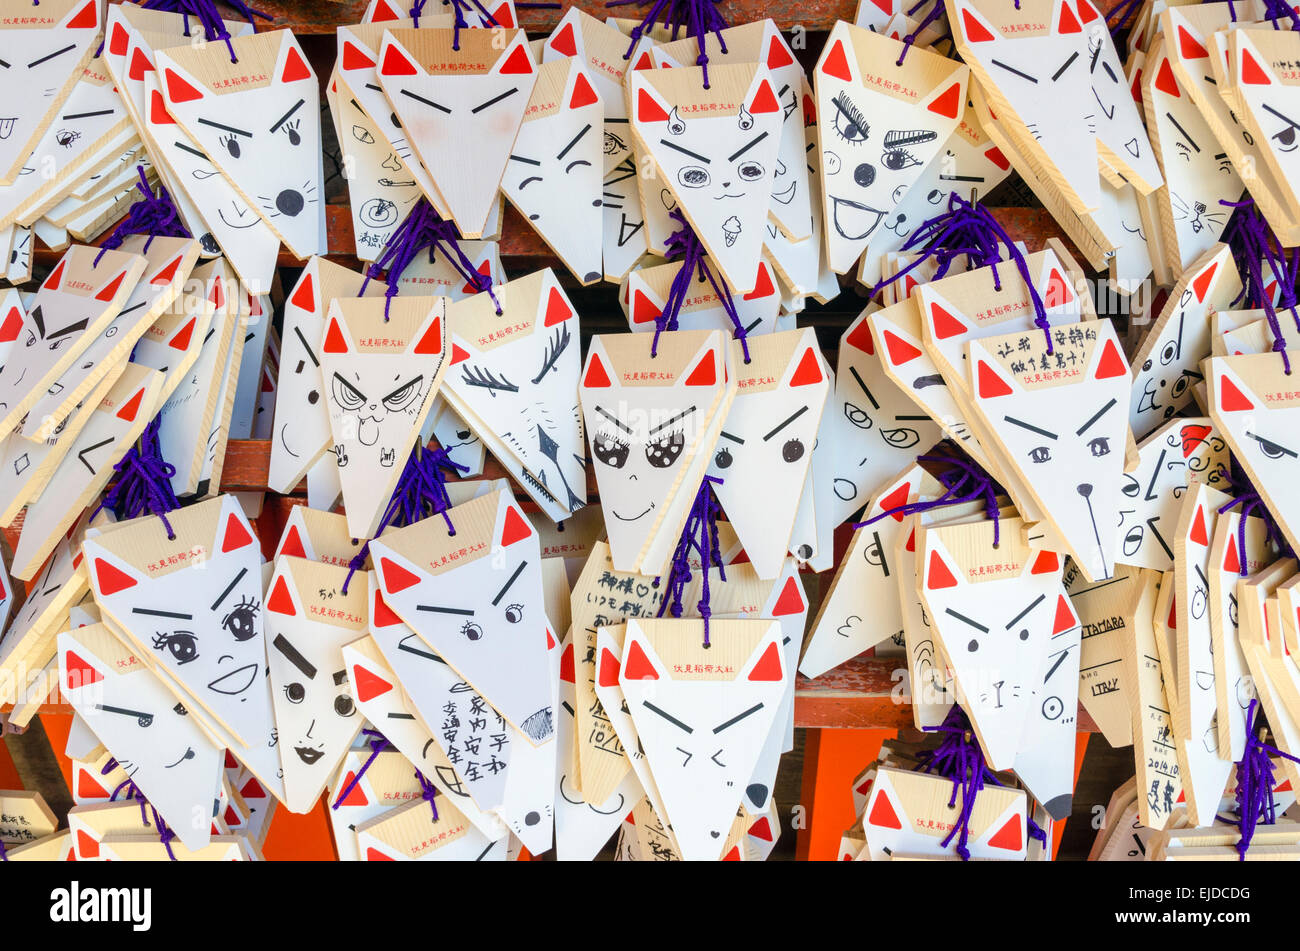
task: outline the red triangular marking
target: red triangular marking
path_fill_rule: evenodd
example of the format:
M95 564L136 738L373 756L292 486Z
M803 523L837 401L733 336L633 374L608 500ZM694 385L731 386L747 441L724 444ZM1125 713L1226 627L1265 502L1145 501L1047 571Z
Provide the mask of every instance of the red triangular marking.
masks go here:
M1181 98L1177 83L1172 71L1169 59L1164 59L1157 72L1155 87L1166 94L1177 98Z
M763 79L750 105L750 112L756 114L762 114L775 112L779 110L779 105L769 83Z
M643 88L638 90L637 113L638 122L666 122L669 118L668 114L646 90Z
M1242 61L1241 65L1242 81L1248 84L1270 84L1272 81L1247 48L1241 50Z
M150 122L155 125L166 125L175 124L174 120L167 109L160 91L156 89L152 93L150 115Z
M714 350L710 348L685 380L685 386L714 386L717 381Z
M282 575L277 578L267 602L267 610L288 616L297 616L284 576Z
M1081 32L1081 26L1067 3L1062 3L1058 25L1058 32L1062 34L1075 33Z
M380 558L381 570L385 586L390 593L398 593L418 583L419 577L399 564L387 558Z
M928 588L933 590L957 586L957 581L948 567L937 551L932 551L929 566L929 573Z
M890 331L885 331L883 335L891 363L896 366L904 364L922 355L922 351L917 347L909 343Z
M138 412L145 392L144 387L133 395L119 410L116 415L119 419L129 422L134 420Z
M1078 7L1082 23L1085 25L1096 19L1100 16L1099 12L1086 0L1080 0Z
M566 56L575 56L577 52L573 23L567 23L552 39L550 43L552 49Z
M169 346L174 349L184 351L189 347L196 324L197 318L192 318L172 339L169 343Z
M77 850L82 858L86 859L98 857L100 851L98 842L84 830L78 830L78 848Z
M398 75L417 75L417 70L414 64L393 45L390 45L384 53L383 61L380 71L383 75L389 76Z
M73 651L69 650L65 656L65 665L67 682L70 687L75 686L83 687L104 680L103 674Z
M1022 823L1019 815L1013 815L989 841L989 846L1016 852L1020 851L1023 844Z
M15 304L10 310L4 321L0 326L0 343L8 343L16 340L23 323L23 314Z
M754 289L743 295L743 300L748 301L766 297L774 293L775 289L767 267L761 260L757 269Z
M123 56L127 51L129 44L129 36L121 23L115 23L109 43L109 52L115 56Z
M611 382L603 363L597 354L593 353L590 359L589 366L583 382L584 388L601 388L610 386Z
M315 313L315 304L314 281L313 276L308 272L294 291L290 301L293 305L305 311Z
M501 547L506 547L532 535L532 528L517 509L512 505L507 505L500 540Z
M1097 367L1095 378L1100 379L1105 379L1128 375L1129 370L1113 339L1107 339L1101 359Z
M372 22L380 22L396 20L405 18L403 13L397 10L387 3L381 0L376 7Z
M968 330L967 326L939 305L932 303L931 307L932 325L935 336L939 339L947 339L951 337L966 333Z
M225 533L222 544L222 552L227 553L252 543L253 538L236 514L232 512L228 517Z
M722 859L722 861L740 861L739 845L732 848Z
M392 689L392 684L372 671L360 665L354 665L353 671L355 688L359 702L367 702L376 697L382 695Z
M1012 393L1011 387L1001 379L989 365L983 361L978 361L978 378L979 396L983 399L998 397L1008 395Z
M768 842L773 841L772 830L767 816L762 816L750 826L748 833L751 837L756 837Z
M251 798L266 798L267 795L256 779L251 777L240 791L240 795L246 799Z
M344 70L349 70L365 68L372 68L376 65L375 60L365 53L361 49L351 42L345 42L341 60L341 65Z
M387 855L373 847L367 847L367 861L395 861Z
M987 42L995 39L994 35L981 23L975 17L969 10L963 8L962 12L963 26L969 42Z
M846 82L851 82L852 78L842 41L837 40L826 57L822 66L822 73L842 80Z
M363 791L360 783L356 782L351 788L345 798L340 802L333 804L336 808L351 806L364 806L369 804L368 798ZM349 770L340 788L345 789L357 779L355 771Z
M533 63L530 57L528 49L524 44L520 44L514 50L499 70L499 74L528 74L533 72Z
M290 47L287 54L283 71L280 80L285 83L298 81L311 78L311 73L301 54L296 48Z
M599 665L599 684L603 687L610 687L618 684L620 665L619 661L608 648L603 648Z
M1223 375L1220 379L1220 405L1222 411L1245 411L1254 409L1254 403L1227 377Z
M114 565L102 559L95 559L96 576L101 595L110 596L138 584L135 579Z
M868 818L868 823L879 828L901 829L902 825L886 791L882 788L878 795Z
M145 73L156 70L154 65L149 58L140 48L135 48L128 70L128 78L133 81L138 82L142 80Z
M1054 619L1052 635L1055 636L1071 628L1078 622L1070 604L1064 595L1058 595L1058 603Z
M1060 562L1056 553L1049 551L1041 551L1036 558L1030 573L1035 575L1040 574L1056 572L1060 569Z
M573 315L573 311L558 288L552 287L549 294L544 321L544 327L549 327L567 320Z
M648 296L638 288L633 295L632 315L634 323L647 323L655 320L662 314L662 309L655 306ZM607 382L601 385L608 385Z
M960 83L954 83L928 106L928 110L935 113L948 118L957 118L960 106Z
M67 24L66 29L92 29L98 26L97 4L94 0L90 1Z
M578 72L569 104L570 109L578 109L599 102L599 97L584 73Z
M565 682L574 683L576 677L573 645L569 644L562 655L560 667L560 678Z
M413 352L419 355L433 355L442 353L442 333L441 314L435 316L429 327L416 345Z
M98 292L95 296L96 300L108 302L113 300L125 278L127 272L122 272L115 277L112 281Z
M166 285L172 282L184 256L178 256L149 282L153 285Z
M1181 55L1185 59L1192 59L1207 58L1209 54L1204 46L1190 34L1184 26L1179 25L1178 30L1179 42Z
M339 325L337 320L332 319L329 326L323 348L325 353L344 353L348 352L346 340Z
M1218 262L1215 261L1203 272L1194 279L1192 286L1198 302L1204 302L1209 286L1217 270Z
M769 69L775 69L790 65L795 61L779 36L773 35L770 41L767 59L767 65Z
M771 642L758 662L751 671L748 678L751 681L778 681L783 679L780 651L776 642Z
M646 655L638 640L632 640L628 646L625 658L626 680L659 680L657 671Z
M279 554L294 557L307 558L305 548L302 542L297 526L290 526Z
M401 619L387 604L380 591L375 591L372 622L378 627L390 627L402 623Z
M781 617L796 614L805 609L805 600L799 584L795 577L789 576L777 601L772 610L773 617Z
M888 512L906 505L912 490L910 482L904 482L887 495L880 499L878 505L882 512ZM906 515L902 512L893 512L891 517L900 523Z
M1010 168L1010 164L1001 151L995 147L988 149L985 153L985 157L987 158L1001 170L1005 171Z
M469 359L469 354L465 349L453 343L451 364L454 365Z
M1228 573L1239 574L1241 566L1235 538L1231 533L1228 537L1228 544L1223 564L1223 570Z
M1191 541L1203 547L1208 545L1207 529L1204 514L1204 510L1198 506L1188 538Z
M88 770L81 768L78 774L77 786L78 798L87 799L107 799L109 795L108 791L94 778Z
M190 84L171 69L164 70L167 89L167 95L169 100L176 103L185 102L201 99L203 95L200 91Z
M794 387L821 383L824 379L818 359L813 347L808 347L801 358L799 364L790 380L790 386Z
M870 355L875 354L874 343L868 320L862 320L845 336L845 343Z

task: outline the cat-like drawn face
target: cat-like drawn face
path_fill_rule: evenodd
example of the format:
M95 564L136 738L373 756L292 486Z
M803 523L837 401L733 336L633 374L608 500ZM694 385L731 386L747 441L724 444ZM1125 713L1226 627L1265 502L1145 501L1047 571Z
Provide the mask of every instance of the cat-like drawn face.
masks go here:
M293 755L299 763L311 768L326 757L327 747L337 736L352 732L356 710L349 688L347 673L341 666L336 670L321 669L283 634L277 634L270 646L273 668L279 667L276 686L288 703L278 705L277 726L284 745L283 756ZM304 649L308 645L300 639Z
M362 446L373 447L378 443L390 413L409 423L417 414L423 403L426 382L424 374L406 375L401 373L391 374L383 371L369 374L354 369L350 374L335 371L330 378L330 390L333 401L345 420L351 419L356 428L357 439ZM390 439L380 453L381 465L392 467L395 457L384 453L397 439ZM339 459L340 466L346 465L346 454Z

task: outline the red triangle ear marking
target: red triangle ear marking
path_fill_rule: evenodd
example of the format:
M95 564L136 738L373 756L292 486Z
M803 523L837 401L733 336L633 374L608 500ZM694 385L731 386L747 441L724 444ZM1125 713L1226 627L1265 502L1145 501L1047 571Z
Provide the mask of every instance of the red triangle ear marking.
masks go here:
M1247 49L1243 47L1241 51L1241 69L1242 81L1248 84L1263 85L1272 84L1269 76Z
M288 616L296 616L296 611L284 576L280 575L276 580L271 594L267 602L267 610Z
M938 304L932 303L931 308L932 325L935 335L938 339L947 339L951 337L967 333L968 327Z
M881 510L885 512L905 506L913 488L909 482L904 482L887 495L882 497L878 504ZM901 523L906 515L901 512L894 512L891 516L894 520Z
M173 281L183 258L183 254L171 261L165 268L158 272L150 282L153 285L168 285Z
M255 778L250 778L239 793L246 799L251 798L262 799L267 797L267 794Z
M1204 46L1194 37L1189 32L1184 26L1179 25L1178 34L1181 56L1185 59L1192 59L1207 58L1209 54Z
M363 806L368 805L369 801L361 786L355 771L349 770L340 788L349 790L343 801L332 804L338 808L352 806Z
M78 830L78 846L77 851L83 859L95 858L99 856L100 850L98 842L89 834L84 830Z
M419 583L419 577L399 564L387 558L380 558L381 570L385 586L390 593L397 593Z
M108 791L95 779L89 771L83 767L78 769L77 782L77 794L79 799L107 799L109 795Z
M1053 625L1052 636L1055 636L1073 627L1078 623L1071 605L1064 595L1058 595L1058 602Z
M367 861L395 861L387 855L373 847L367 847Z
M715 361L715 352L711 347L684 380L686 386L712 386L716 384L717 380Z
M576 679L576 675L573 644L569 643L562 654L560 666L560 676L562 681L570 683L575 683Z
M443 348L441 315L436 315L434 319L415 347L413 353L420 355L429 355L440 354Z
M394 8L384 0L380 0L376 7L372 22L379 22L396 20L404 18L404 14Z
M115 56L123 56L127 52L129 44L129 37L125 29L120 22L114 24L109 44L109 53Z
M594 351L590 357L588 369L583 380L583 388L602 388L611 386L611 380L600 357Z
M0 343L9 343L17 339L23 323L23 314L17 306L12 306L0 327Z
M1081 32L1081 25L1070 8L1068 2L1061 5L1060 14L1058 25L1058 32L1062 34L1075 33Z
M307 557L297 526L290 526L287 533L283 544L278 554L282 556L290 556L303 558Z
M137 582L134 578L114 565L98 557L95 561L95 569L97 581L101 595L110 596L124 590L135 586Z
M331 319L323 348L324 353L348 353L347 343L337 319Z
M885 789L881 788L873 805L867 821L871 825L880 828L900 830L902 825Z
M390 45L384 53L382 65L379 72L384 76L417 75L417 68L396 46Z
M773 841L773 837L769 821L766 816L760 816L750 827L748 831L749 835L763 840L769 842Z
M101 301L112 301L122 284L127 272L123 272L118 275L95 295L95 299Z
M226 553L245 546L253 542L253 538L236 514L232 512L228 517L221 550Z
M578 72L569 104L570 109L578 109L599 102L599 97L584 73Z
M146 72L155 71L155 67L148 57L140 48L136 48L133 53L128 71L128 78L135 82L141 81Z
M936 551L932 551L929 564L929 579L927 585L930 590L942 589L956 586L958 582L941 556Z
M723 857L721 861L739 861L740 859L739 847L736 845Z
M315 303L314 280L312 274L308 273L302 279L290 298L290 302L296 307L309 312L315 312Z
M995 40L994 35L968 10L963 7L962 12L963 27L969 42L986 42Z
M98 25L97 0L90 0L67 24L67 29L95 29Z
M526 45L521 43L513 51L499 70L499 74L529 74L533 72L533 63Z
M349 70L367 68L372 68L376 65L374 60L353 43L345 41L341 61L342 69Z
M1063 306L1072 302L1074 298L1068 283L1058 269L1052 267L1044 297L1045 308L1052 309Z
M999 149L995 147L988 149L985 153L985 157L1001 170L1006 172L1010 167L1010 163Z
M549 327L567 320L573 315L573 311L558 288L552 287L549 293L544 321L544 327Z
M805 351L795 372L791 378L789 386L795 387L820 383L824 380L819 361L813 347L808 347Z
M467 351L458 345L453 343L452 350L452 356L451 365L455 365L470 358Z
M1094 6L1087 0L1079 0L1078 8L1081 20L1084 25L1088 24L1099 17L1100 15Z
M517 508L508 504L506 508L500 540L501 547L507 547L532 535L533 531L530 525L524 518Z
M1253 410L1255 408L1253 402L1226 376L1221 376L1219 381L1221 411L1229 412Z
M576 43L573 23L571 22L566 24L550 41L551 48L564 56L576 56Z
M778 617L793 615L805 610L806 604L801 588L795 577L791 576L787 578L786 582L778 599L772 610L773 616Z
M638 641L632 640L628 645L625 661L625 672L627 680L659 680L659 675Z
M369 669L360 665L353 665L353 680L359 702L367 702L375 697L380 696L392 689L392 684Z
M1039 552L1031 569L1031 574L1038 575L1036 574L1052 573L1060 570L1060 562L1056 553L1051 551L1044 550Z
M149 119L152 124L157 125L166 125L175 124L174 120L167 109L160 90L154 89L152 93Z
M141 388L120 408L116 415L118 418L131 423L135 418L138 412L145 392L145 388Z
M1198 302L1204 302L1205 296L1217 270L1218 262L1215 261L1204 271L1193 280L1192 286Z
M61 259L55 269L47 279L43 286L44 289L57 289L60 283L64 267L64 263Z
M1100 379L1105 379L1128 375L1129 370L1113 339L1107 339L1105 346L1094 377Z
M889 331L884 331L884 338L891 363L897 367L921 356L922 352L919 348L905 341L897 335Z
M762 114L776 112L780 107L767 80L762 80L748 110L754 114Z
M754 289L743 295L743 300L748 301L758 299L769 296L776 291L766 264L760 260L757 271Z
M196 324L197 318L192 318L172 339L169 343L170 348L182 351L187 350L190 344Z
M311 72L299 51L295 47L290 47L287 54L283 71L281 75L281 81L285 83L298 81L311 78Z
M868 320L862 320L844 337L846 343L867 354L874 355L875 347L870 325Z
M170 68L164 71L168 99L175 103L188 102L203 98L203 93L190 84Z
M929 104L928 110L945 117L954 119L958 117L960 106L960 83L953 83L946 91Z
M783 674L780 651L776 642L772 641L769 645L762 656L748 676L748 680L753 681L766 682L779 681L783 679Z
M985 361L978 361L978 386L980 398L985 399L1009 395L1013 392L1011 388Z
M989 846L1010 851L1019 852L1022 848L1024 842L1021 817L1017 814L1012 816L1008 820L989 841Z
M599 666L599 685L603 687L611 687L618 683L620 667L620 662L608 648L602 648Z
M376 590L374 600L372 615L372 623L379 627L390 627L402 623L401 619L387 604L380 591Z
M770 40L767 61L768 69L778 69L793 64L795 60L778 35L773 35Z
M1229 534L1228 539L1228 543L1223 564L1223 570L1228 573L1239 574L1241 566L1234 534Z
M1191 542L1204 547L1209 545L1204 510L1198 505L1188 537Z
M824 60L822 67L822 73L847 82L852 82L852 77L842 41L837 40Z
M637 107L637 122L667 122L670 116L663 108L645 89L638 89Z
M65 665L67 682L70 687L85 686L104 680L103 674L73 651L69 650L65 656Z
M1177 98L1181 98L1177 83L1172 71L1169 59L1164 59L1158 69L1155 84L1156 88L1166 94Z
M654 305L647 295L638 288L634 293L632 311L634 323L646 323L656 320L662 313L662 309Z

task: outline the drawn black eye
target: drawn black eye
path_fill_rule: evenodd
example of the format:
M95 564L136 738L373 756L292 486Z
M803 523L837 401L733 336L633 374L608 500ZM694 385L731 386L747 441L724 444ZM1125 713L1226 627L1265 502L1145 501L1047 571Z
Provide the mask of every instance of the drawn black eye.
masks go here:
M1178 355L1178 346L1176 341L1168 341L1161 350L1160 361L1163 365L1169 364Z
M734 459L728 449L724 448L719 450L715 455L715 466L719 469L725 469L730 467Z
M785 462L790 463L794 463L803 457L804 453L804 446L801 440L793 438L786 441L782 449L782 457Z
M302 703L306 695L305 687L300 682L292 682L284 687L285 696L291 703L298 704Z
M866 430L872 428L873 422L868 413L850 402L846 402L844 409L845 415L849 422L861 429Z
M968 644L968 651L973 652L977 651L979 646L978 641L973 638Z
M662 469L670 467L676 462L684 448L684 436L682 432L674 432L665 435L647 444L645 451L647 460L652 466Z
M334 710L337 715L344 718L352 716L355 712L355 708L351 697L347 695L338 695L334 701Z
M1295 127L1289 125L1285 128L1272 136L1273 140L1278 144L1278 151L1287 152L1293 151L1296 147L1296 132Z
M294 120L293 124L284 126L291 145L296 146L301 145L301 136L298 129L302 120Z
M1035 463L1044 463L1050 461L1052 457L1049 447L1041 446L1030 450L1029 455L1030 460Z
M1262 438L1255 437L1262 453L1267 457L1273 459L1281 458L1288 453L1282 447L1277 444Z
M1096 437L1088 442L1089 449L1092 456L1099 457L1109 455L1110 451L1109 443L1107 437Z
M693 165L688 165L681 168L677 175L678 183L685 187L692 188L700 188L709 184L710 178L708 171L701 166Z
M740 163L737 168L737 173L742 180L749 181L755 181L763 176L764 170L762 165L753 161Z
M256 632L255 623L261 603L255 600L244 598L222 619L221 626L227 631L238 641L245 641L255 636Z
M630 448L628 443L618 440L611 436L597 436L593 444L593 451L598 461L618 470L624 466L628 458Z
M422 385L423 375L411 380L382 399L386 408L393 412L399 412L410 406L420 393Z
M468 620L461 628L461 633L465 635L470 641L478 641L482 636L482 630L479 625Z
M195 660L199 657L197 641L193 633L185 631L179 631L167 634L155 634L152 645L155 650L167 650L178 665L186 664Z
M506 620L513 624L519 623L523 618L523 605L519 603L514 603L507 606L505 613Z
M1029 638L1029 633L1028 629L1021 629L1019 633L1019 639L1022 641L1027 641Z
M226 149L231 158L238 159L241 157L241 147L237 137L233 135L224 135L219 137L219 144Z
M38 341L38 339L32 331L28 330L28 338L25 344L25 346L29 348L35 345Z
M882 164L892 171L898 171L905 168L921 164L920 161L913 156L907 151L902 149L886 152L882 157Z
M341 408L348 411L355 411L361 408L367 400L366 396L335 372L331 382L334 398Z
M833 126L838 135L847 142L853 144L859 144L867 140L869 133L869 126L862 114L842 91L833 101Z

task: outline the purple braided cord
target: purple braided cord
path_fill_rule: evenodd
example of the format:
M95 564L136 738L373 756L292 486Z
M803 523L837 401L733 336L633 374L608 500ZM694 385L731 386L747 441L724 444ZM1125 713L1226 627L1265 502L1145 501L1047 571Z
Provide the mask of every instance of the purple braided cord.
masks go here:
M439 819L438 809L434 798L438 795L436 787L429 781L419 769L415 769L415 776L422 789L422 798L430 804L433 819L436 823Z
M368 268L361 290L362 295L371 279L378 279L386 274L386 295L385 321L392 298L397 295L400 276L419 254L427 249L430 263L434 260L435 251L439 252L466 281L480 292L486 291L496 306L496 312L499 316L504 312L492 289L491 279L475 270L473 264L459 246L459 233L454 223L441 218L425 197L421 197L406 218L391 234L379 258Z
M1233 491L1231 500L1217 509L1220 515L1240 506L1237 536L1239 559L1239 575L1244 578L1248 573L1246 546L1247 518L1252 516L1260 519L1264 525L1267 541L1286 557L1295 557L1291 547L1285 538L1277 521L1257 491L1233 460L1232 471L1221 466L1218 472L1221 478Z
M132 446L114 467L117 477L92 515L91 521L104 509L111 510L119 521L145 515L156 515L162 520L169 540L174 540L176 536L165 514L179 508L180 504L169 481L176 473L174 466L166 462L162 455L159 434L161 419L159 414L147 425L138 443Z
M704 647L710 647L709 625L711 616L709 583L709 571L712 566L720 569L720 581L726 582L725 567L722 559L716 517L722 508L713 497L710 486L723 484L724 479L706 475L698 489L681 536L672 556L665 594L655 615L661 618L668 609L674 618L680 618L683 610L682 598L692 574L690 560L692 551L699 554L702 574L702 592L697 607L704 624Z
M375 533L377 539L390 526L405 527L431 515L442 514L451 536L457 532L447 512L451 506L445 483L445 474L454 474L458 471L468 471L468 467L454 462L446 449L430 449L416 444L409 457ZM349 570L342 587L342 593L346 596L353 574L363 569L369 553L369 540L349 562Z
M146 0L141 5L143 9L180 13L185 17L185 35L189 36L189 17L196 17L203 29L206 40L224 42L227 46L232 62L237 62L230 34L217 10L214 0ZM242 0L223 0L223 2L256 29L255 17L270 21L274 19L271 15L250 7Z
M741 342L744 362L750 364L746 330L740 319L727 283L721 276L715 277L707 261L707 251L679 209L674 209L668 215L679 224L679 228L665 241L668 261L682 260L682 266L672 281L663 311L655 320L656 326L650 357L655 358L660 335L664 332L677 330L681 309L689 293L691 284L697 272L701 279L708 280L734 327L733 337Z
M1295 287L1296 272L1300 262L1295 256L1288 260L1285 250L1262 217L1252 199L1247 198L1239 202L1220 200L1220 204L1236 209L1222 233L1221 241L1229 246L1242 280L1242 290L1233 305L1244 301L1247 308L1263 308L1274 338L1273 351L1281 354L1286 375L1290 375L1291 367L1276 310L1267 289L1262 266L1266 263L1280 291L1282 308L1289 309L1299 331L1300 324Z
M629 59L641 37L652 30L658 20L671 32L671 39L676 40L681 29L685 27L687 37L697 38L698 55L694 65L702 67L703 87L709 90L708 69L708 57L706 51L707 33L713 33L718 41L721 53L725 55L728 51L721 32L729 27L726 21L717 10L716 0L653 0L651 8L639 24L630 32L630 41L624 60ZM649 0L610 0L605 5L609 8L630 5L644 6Z
M1300 764L1300 759L1264 743L1254 730L1258 701L1256 697L1251 703L1246 716L1247 726L1246 748L1241 761L1236 765L1237 784L1236 797L1239 809L1240 838L1236 848L1239 854L1239 861L1244 861L1258 824L1273 825L1276 821L1276 804L1274 796L1273 754Z
M852 524L855 530L868 526L888 516L912 514L983 499L987 517L994 522L994 538L993 545L996 549L1000 542L1000 508L996 499L1002 490L988 473L945 440L935 447L941 453L916 456L918 462L930 462L946 467L934 475L945 488L944 494L935 499L918 500L888 509L864 521Z
M97 267L105 251L119 248L129 235L148 235L143 249L147 251L152 239L159 236L191 238L192 236L181 220L178 212L166 189L160 185L158 195L154 195L149 186L144 167L136 166L140 179L135 186L144 197L131 205L128 212L109 237L103 241L93 263Z
M1123 0L1105 17L1108 24L1112 20L1116 21L1109 28L1112 39L1127 26L1128 22L1142 5L1142 0Z
M368 742L372 752L351 780L341 791L332 805L331 810L338 810L347 797L359 783L362 778L379 754L391 746L390 742L380 731L368 728L364 728L361 733L371 737Z
M931 9L919 23L916 28L903 39L903 48L895 65L901 68L908 52L922 32L932 23L936 21L944 12L944 5L942 0L935 0ZM907 12L909 16L920 7L924 0L923 0Z
M164 821L154 806L150 805L150 809L154 820L155 826L159 833L159 837L160 841L166 850L171 861L178 861L174 853L170 843L176 838L176 834Z

